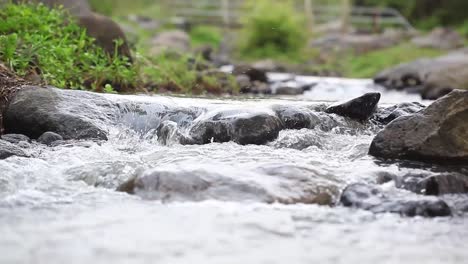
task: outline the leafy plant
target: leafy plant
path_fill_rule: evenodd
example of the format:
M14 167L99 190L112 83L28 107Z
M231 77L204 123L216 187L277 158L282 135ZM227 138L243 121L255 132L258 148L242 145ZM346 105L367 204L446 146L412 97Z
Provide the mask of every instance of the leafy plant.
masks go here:
M221 31L218 28L209 26L197 26L191 29L190 33L191 41L193 46L198 46L207 44L212 46L216 48L220 46L223 38Z
M307 38L307 32L303 15L295 10L292 1L277 1L260 0L248 2L250 13L245 17L245 25L242 36L243 41L240 45L241 57L260 58L270 58L291 61L296 61L301 59L301 53L304 49Z
M63 10L57 9L51 9L41 4L36 5L28 4L6 4L0 11L0 58L13 71L22 76L39 75L44 83L63 88L86 89L92 89L98 91L103 91L105 85L111 83L122 88L130 87L137 82L137 73L127 58L109 55L94 43L94 39L87 36L85 30L79 27L72 17ZM122 42L116 42L116 47L122 44Z

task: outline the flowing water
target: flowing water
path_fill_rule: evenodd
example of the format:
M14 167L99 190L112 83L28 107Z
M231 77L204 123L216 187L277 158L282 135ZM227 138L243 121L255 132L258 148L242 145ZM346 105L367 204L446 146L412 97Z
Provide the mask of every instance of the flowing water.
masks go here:
M119 125L109 125L110 136L107 142L80 141L49 147L34 143L26 148L34 158L13 157L0 162L0 263L236 263L468 263L468 215L460 213L444 218L410 218L392 214L375 214L366 211L335 206L308 205L294 202L297 194L319 189L337 193L350 183L359 182L375 183L377 174L384 172L402 174L411 171L425 171L431 168L398 164L381 164L366 154L377 128L337 118L329 129L282 130L278 139L263 146L249 145L243 146L232 142L201 145L181 145L171 141L161 145L148 124L159 121L129 113L122 115ZM148 111L163 104L199 110L201 114L211 109L264 108L277 104L318 107L324 102L348 99L369 91L380 90L364 80L317 79L302 77L304 81L319 81L318 85L302 96L264 99L205 98L129 96L106 95L111 99L146 105ZM156 171L178 176L191 175L219 178L231 183L203 193L182 193L163 196L153 192L131 195L114 190L132 176L151 173ZM382 104L419 100L419 96L382 91ZM382 186L387 192L406 197L416 196L389 183ZM450 206L467 197L447 195L442 197ZM262 202L272 197L285 201L281 203ZM190 122L185 115L180 115L178 123ZM286 76L274 75L280 79Z

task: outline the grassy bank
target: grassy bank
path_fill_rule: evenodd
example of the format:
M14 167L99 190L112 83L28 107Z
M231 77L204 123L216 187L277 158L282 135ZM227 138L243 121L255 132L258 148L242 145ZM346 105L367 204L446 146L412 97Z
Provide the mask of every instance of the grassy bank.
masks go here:
M81 89L102 92L129 92L142 91L146 89L157 92L166 91L188 94L217 93L227 92L236 93L238 88L233 83L234 78L230 76L222 76L215 74L201 74L200 65L204 65L203 70L211 69L201 58L182 54L170 54L165 52L153 57L144 56L137 51L133 52L135 59L132 64L127 58L108 54L96 44L94 39L86 35L86 31L77 25L75 19L62 10L52 10L43 5L16 4L8 4L0 10L0 43L0 62L19 76L36 83L51 85L62 88ZM123 42L119 39L116 43L116 48Z
M403 63L408 62L425 57L430 58L439 56L444 54L447 52L428 48L419 48L409 43L402 43L402 44L392 47L360 55L348 55L341 63L340 68L343 69L343 73L345 77L356 78L371 78L381 71L390 67Z

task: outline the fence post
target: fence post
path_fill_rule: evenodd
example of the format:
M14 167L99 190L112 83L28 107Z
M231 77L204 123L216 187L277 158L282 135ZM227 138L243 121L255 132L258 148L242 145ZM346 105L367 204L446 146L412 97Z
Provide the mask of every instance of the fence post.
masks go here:
M315 21L313 20L315 19L314 17L312 0L304 0L304 9L307 21L307 27L308 25L309 32L313 32L314 28Z
M342 33L344 34L349 32L350 16L352 11L351 8L351 0L342 0L342 15L341 19L342 27Z

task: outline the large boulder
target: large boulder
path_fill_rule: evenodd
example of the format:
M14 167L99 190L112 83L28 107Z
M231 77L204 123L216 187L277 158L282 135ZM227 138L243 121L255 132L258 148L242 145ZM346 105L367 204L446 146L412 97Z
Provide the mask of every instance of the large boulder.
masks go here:
M369 153L377 157L388 158L398 158L427 161L442 162L452 162L464 164L468 164L468 91L455 90L448 95L438 100L423 110L412 115L403 116L393 121L375 137L371 145Z
M190 129L189 134L195 144L206 144L212 142L226 142L233 141L242 145L253 144L262 145L277 138L280 130L282 129L282 123L272 110L255 110L241 109L239 110L223 110L210 112L198 118Z
M383 71L374 77L374 82L383 86L389 89L395 89L399 90L416 88L420 90L422 96L426 99L436 99L445 95L454 89L468 89L468 56L465 49L460 51L451 53L447 55L432 59L424 58L408 63L404 63L392 68Z
M108 53L113 56L116 50L118 55L126 57L132 62L132 56L124 33L120 26L115 22L111 19L103 15L102 15L93 12L81 15L78 18L78 24L82 27L86 29L87 34L95 39L97 45L101 47ZM116 48L116 43L117 39L122 41L121 45Z
M429 34L425 36L419 36L412 39L412 43L419 47L424 48L431 48L447 50L463 47L464 43L464 39L457 31L447 28L436 28Z
M87 92L71 90L62 90L54 88L46 88L30 86L23 86L12 99L4 115L4 125L7 133L12 133L23 134L35 139L39 138L42 134L48 131L58 133L65 139L107 139L107 134L106 125L116 118L118 113L114 105L99 94Z

